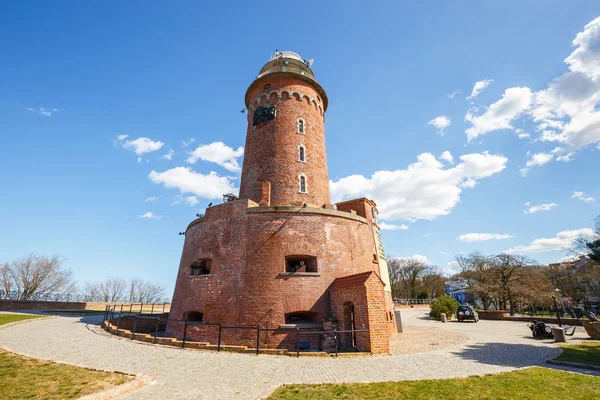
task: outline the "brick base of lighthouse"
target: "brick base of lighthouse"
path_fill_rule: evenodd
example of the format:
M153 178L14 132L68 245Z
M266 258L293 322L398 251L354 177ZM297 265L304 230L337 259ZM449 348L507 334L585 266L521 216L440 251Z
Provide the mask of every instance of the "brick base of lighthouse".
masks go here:
M339 339L343 350L388 353L389 341L394 326L392 302L381 278L372 221L355 213L315 207L262 207L249 200L239 200L208 208L205 217L196 220L188 227L166 334L170 337L183 338L184 320L202 322L188 324L185 339L216 344L219 339L219 327L208 324L221 324L221 344L256 347L257 330L249 327L260 326L260 347L295 350L297 343L312 350L328 350L329 336L323 329L361 331L349 334L341 333ZM294 272L288 271L290 260L310 260Z

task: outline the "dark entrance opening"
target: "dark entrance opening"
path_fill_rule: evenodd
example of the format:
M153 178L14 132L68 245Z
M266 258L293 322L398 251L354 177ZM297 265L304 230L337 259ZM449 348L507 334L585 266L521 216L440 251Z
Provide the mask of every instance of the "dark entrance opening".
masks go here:
M185 319L189 322L193 322L198 323L203 321L203 313L195 311L189 311L185 313Z
M352 302L345 302L344 305L344 313L343 330L353 332L346 332L341 335L344 345L354 348L356 347L356 332L353 331L356 330L356 326L355 313L354 306Z

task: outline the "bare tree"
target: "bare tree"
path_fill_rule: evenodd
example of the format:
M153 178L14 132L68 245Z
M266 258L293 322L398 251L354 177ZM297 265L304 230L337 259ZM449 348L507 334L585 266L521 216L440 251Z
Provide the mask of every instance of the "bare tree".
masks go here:
M133 303L151 303L159 301L160 299L164 297L165 288L163 285L151 283L140 278L132 278L129 282L129 301Z
M600 263L600 214L595 219L595 225L592 234L588 235L581 235L574 241L572 246L569 250L570 253L576 255L587 255L591 260L595 262Z
M390 282L394 282L392 289L393 294L395 298L416 298L417 290L417 283L423 272L427 269L427 265L423 262L412 258L392 258L388 261L388 265L390 276Z
M467 291L474 299L482 302L485 309L493 308L509 310L513 313L526 305L548 305L550 301L552 292L552 286L548 278L547 268L537 266L533 260L521 255L503 254L492 256L485 256L477 252L465 256L456 256L460 271L455 278L461 279L467 283Z
M88 301L116 302L124 300L125 294L127 287L127 281L122 278L112 277L99 282L86 282L84 289L84 295Z
M57 255L49 257L32 254L28 256L15 260L8 264L4 264L1 269L0 277L3 289L9 291L13 290L19 293L19 300L28 300L40 296L51 294L62 294L75 292L76 289L71 270L62 268L63 260Z
M419 292L424 291L428 294L430 299L432 299L445 294L445 286L447 279L444 275L441 270L436 267L432 265L427 265L425 269L422 271L418 281L416 290Z
M12 277L10 271L10 266L8 263L4 263L0 268L0 286L6 297L8 297L8 295L11 291L13 287Z

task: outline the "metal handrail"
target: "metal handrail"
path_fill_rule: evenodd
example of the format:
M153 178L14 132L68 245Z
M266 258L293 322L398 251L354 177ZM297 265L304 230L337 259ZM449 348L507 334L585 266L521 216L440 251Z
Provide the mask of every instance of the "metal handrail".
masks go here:
M140 308L140 312L134 312L131 303L128 310L123 311L125 304L120 304L120 310L116 311L118 304L106 306L104 314L104 322L113 321L117 313L117 321L116 330L118 333L121 316L131 316L135 317L130 339L134 340L137 327L137 319L156 319L156 324L154 330L154 337L152 342L156 344L160 322L169 321L179 323L184 323L183 334L181 348L185 348L188 325L201 325L204 327L218 327L217 351L221 351L222 337L222 331L225 329L252 329L256 330L256 354L260 354L260 333L280 330L282 328L261 328L260 325L227 325L198 321L161 319L163 313L155 314L142 314L143 306ZM304 328L296 327L296 354L299 358L299 336L304 335L327 334L334 335L335 341L335 354L337 358L339 350L339 334L346 333L354 333L369 332L368 329L316 331L311 328Z

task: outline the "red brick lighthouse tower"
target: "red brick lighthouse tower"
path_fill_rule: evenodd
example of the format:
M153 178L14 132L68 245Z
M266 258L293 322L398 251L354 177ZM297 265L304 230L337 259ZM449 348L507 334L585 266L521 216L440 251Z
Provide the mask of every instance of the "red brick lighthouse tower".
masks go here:
M294 52L277 52L246 90L245 101L248 112L248 124L239 198L208 208L205 215L193 221L187 229L166 335L182 338L185 320L195 322L187 327L186 339L216 344L219 332L213 324L225 326L258 326L269 329L260 336L260 348L294 349L298 341L296 331L301 330L303 345L315 350L331 351L330 343L323 342L322 335L309 333L332 329L354 331L340 335L342 348L353 350L388 353L390 336L395 332L392 302L386 263L378 227L376 203L364 198L331 204L326 159L324 124L328 101L325 91L316 80L308 62ZM221 342L230 345L256 346L256 331L242 328L228 328L221 331Z

